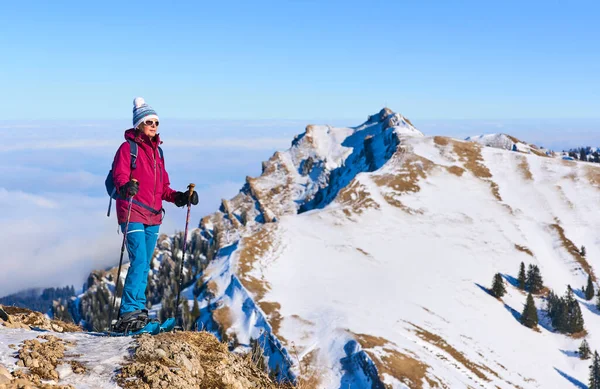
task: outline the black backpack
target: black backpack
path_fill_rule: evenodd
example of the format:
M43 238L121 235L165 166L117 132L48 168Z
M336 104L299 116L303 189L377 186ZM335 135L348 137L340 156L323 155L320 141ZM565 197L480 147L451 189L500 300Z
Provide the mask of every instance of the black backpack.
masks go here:
M116 189L113 178L113 172L112 167L105 180L105 185L107 192L110 197L109 201L109 205L107 215L109 218L112 205L112 200L115 199L121 198ZM136 167L136 162L138 151L138 146L136 142L132 140L128 139L127 141L130 146L130 154L131 158L130 163L131 170L134 170ZM165 209L157 210L134 199L132 199L132 203L140 206L146 209L155 214L160 214ZM164 162L163 150L159 146L158 148L161 160Z

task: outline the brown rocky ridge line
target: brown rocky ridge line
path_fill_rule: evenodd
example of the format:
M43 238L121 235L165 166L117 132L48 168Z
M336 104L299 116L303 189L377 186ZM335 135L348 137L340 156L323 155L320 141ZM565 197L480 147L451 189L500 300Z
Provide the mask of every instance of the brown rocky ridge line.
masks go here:
M0 325L7 328L17 328L30 329L33 327L44 330L61 333L66 332L81 332L82 328L77 325L59 320L50 319L43 314L42 313L23 308L8 306L0 306L0 310L5 314L1 314Z
M250 356L242 356L229 352L226 344L220 343L212 334L205 332L177 332L161 334L154 336L144 334L136 339L130 363L124 365L117 378L120 385L127 389L148 389L161 388L184 389L198 388L249 389L253 388L260 389L279 388L283 387L272 382L268 375L257 367Z

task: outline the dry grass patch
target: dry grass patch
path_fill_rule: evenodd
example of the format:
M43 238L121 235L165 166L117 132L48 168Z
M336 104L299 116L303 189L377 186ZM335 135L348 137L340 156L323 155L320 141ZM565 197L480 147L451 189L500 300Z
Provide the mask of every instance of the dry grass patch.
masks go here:
M452 140L453 146L453 150L458 156L460 161L463 162L465 168L473 173L476 177L483 178L491 178L492 175L488 168L482 163L484 160L481 153L482 146L474 142L464 142Z
M460 177L464 174L465 171L466 170L458 166L453 165L453 166L448 167L446 168L448 172L457 176Z
M514 246L517 250L525 253L531 256L532 257L534 257L534 255L530 249L528 247L516 244L514 244Z
M254 295L254 300L266 315L268 320L272 327L274 334L278 336L282 342L286 341L278 335L281 324L282 317L279 311L281 307L279 303L262 301L266 293L270 288L269 284L264 279L260 279L249 274L252 270L256 261L264 257L275 245L274 241L277 228L276 225L267 225L253 235L244 238L242 248L239 256L237 273L241 283L248 291Z
M399 193L414 192L418 192L420 189L418 181L427 177L427 173L431 171L435 165L432 161L414 154L402 153L406 156L402 162L398 161L397 168L392 174L385 174L374 176L373 180L379 187L387 187Z
M227 329L231 327L233 323L233 318L231 310L228 306L223 306L218 308L212 312L213 319L214 319L221 329L224 334Z
M218 295L218 285L216 281L212 280L210 280L207 284L207 289L208 291L213 297Z
M375 209L379 209L379 204L373 200L367 188L356 179L353 179L348 185L339 192L336 199L338 203L344 206L343 210L346 215L349 216L353 213L360 214L364 212L365 210L370 208Z
M568 336L574 339L581 339L587 336L588 334L588 332L584 329L585 330L575 333L571 334Z
M541 157L549 158L551 157L544 152L535 148L531 148L531 152L535 155Z
M521 141L515 137L507 134L505 134L507 138L509 138L512 142L516 144L517 143L525 143Z
M480 365L471 361L462 353L446 342L443 338L424 329L412 323L410 324L416 329L415 332L420 338L430 344L439 348L449 354L452 358L474 374L479 378L487 382L491 381L484 373L484 371L495 376L495 377L500 378L498 374L486 366Z
M499 187L497 183L491 180L489 181L492 193L497 200L501 202L502 200L499 190Z
M446 146L449 144L450 140L448 137L436 136L433 139L435 144L439 146Z
M591 185L597 188L600 187L600 168L593 166L585 166L585 175Z
M367 334L357 334L353 333L353 335L362 347L364 349L369 349L377 347L382 347L390 343L387 339Z
M274 333L278 334L281 325L282 317L280 313L281 306L278 302L273 302L259 301L258 304L262 311L264 312L268 319L268 321L271 325ZM280 336L277 337L283 342L285 340Z
M593 269L589 263L587 262L586 258L581 255L579 250L575 244L571 240L567 238L564 230L560 224L560 220L555 219L556 223L550 225L549 227L557 233L561 241L562 245L573 257L580 265L587 274L591 277L593 281L596 281L596 277L594 273Z
M309 320L303 318L296 314L294 314L290 316L290 317L306 325L313 326L315 325L315 323Z
M267 282L259 279L249 274L253 269L256 261L264 257L274 246L275 232L277 228L275 224L270 224L262 227L259 231L252 235L243 238L240 252L237 264L237 274L243 286L255 296L255 300L259 300L263 298L269 287Z
M424 380L428 383L430 388L436 388L440 387L440 382L432 379L426 375L429 368L430 367L412 356L402 353L392 348L394 344L384 338L366 334L356 334L352 333L361 346L373 361L377 367L379 376L383 381L383 374L387 374L397 379L412 388L417 389L422 389ZM373 351L376 348L382 348L382 353ZM441 384L443 388L446 385Z
M462 142L454 140L451 140L453 147L453 151L458 155L459 159L463 164L466 170L468 170L475 176L489 182L490 188L494 196L498 201L502 202L498 184L491 180L492 175L488 167L483 164L484 160L481 153L482 146L474 142ZM509 211L513 211L509 207Z
M557 189L562 200L572 209L574 208L574 204L570 201L566 195L562 186L558 185L556 185L556 189Z
M360 248L356 248L357 251L366 256L370 257L371 255L367 252L364 250Z
M412 215L419 214L423 214L424 212L420 209L415 209L407 206L400 201L397 197L401 196L400 195L392 193L385 193L383 196L387 203L392 206L396 207L400 209L408 214Z
M375 363L381 378L385 373L397 379L406 385L413 389L422 389L425 380L430 388L447 388L447 386L437 381L430 378L427 374L429 366L411 356L392 349L384 348L385 355L379 356L372 352L367 351L367 353Z
M526 157L522 156L519 157L519 161L518 168L522 175L525 180L533 180L533 176L530 170L530 166Z

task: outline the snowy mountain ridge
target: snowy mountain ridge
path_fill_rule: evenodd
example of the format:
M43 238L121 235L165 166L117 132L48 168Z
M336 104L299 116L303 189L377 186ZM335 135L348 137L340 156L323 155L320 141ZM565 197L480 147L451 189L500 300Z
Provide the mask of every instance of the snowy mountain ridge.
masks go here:
M299 375L303 362L319 372L321 387L479 387L571 387L573 380L586 381L587 365L566 352L577 349L579 341L554 332L542 315L543 297L536 298L543 325L540 336L520 324L518 318L525 296L511 285L502 305L488 295L485 288L495 272L501 272L508 281L514 279L520 262L537 264L545 275L546 284L561 294L569 283L578 288L590 276L598 254L588 254L589 262L571 249L584 244L595 252L597 218L586 217L594 212L593 204L599 200L597 166L550 158L545 152L502 134L462 141L444 137L425 137L405 121L403 127L388 127L372 117L356 131L323 128L315 143L310 129L295 140L290 151L278 153L265 164L262 177L247 180L247 185L217 213L203 219L200 230L209 239L215 239L221 248L201 278L209 293L203 294L203 322L210 322L211 311L228 308L227 333L248 340L262 318L269 324L262 328L278 339L286 350L302 362L284 366ZM535 344L527 356L532 359L541 354L549 357L544 371L519 359L508 340L514 335L520 344ZM600 324L594 306L581 300L591 344L594 325ZM260 310L243 309L248 296ZM476 319L481 312L494 319L489 322ZM490 341L500 333L501 342ZM419 284L428 277L430 286ZM453 291L439 296L441 290ZM420 258L418 263L406 258Z

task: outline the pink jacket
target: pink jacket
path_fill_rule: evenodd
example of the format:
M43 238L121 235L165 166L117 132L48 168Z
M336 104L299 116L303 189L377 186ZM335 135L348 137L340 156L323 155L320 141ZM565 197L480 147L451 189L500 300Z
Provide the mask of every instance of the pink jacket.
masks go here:
M176 191L170 188L170 181L164 165L164 160L161 160L158 147L161 143L158 133L152 141L146 135L134 129L130 129L125 132L125 139L134 140L138 145L138 149L135 169L131 169L130 145L127 141L120 146L115 156L113 164L113 179L117 191L133 177L139 181L139 192L135 195L134 199L158 211L162 210L162 200L173 203ZM162 212L156 214L134 203L131 210L130 222L138 222L148 225L157 225L162 223ZM117 199L116 204L118 223L126 223L128 204L127 200Z

